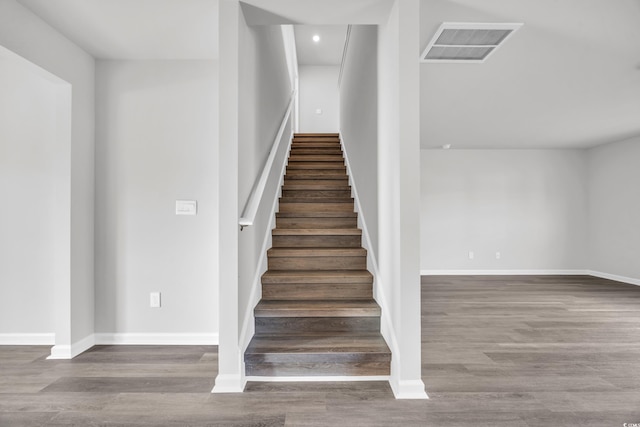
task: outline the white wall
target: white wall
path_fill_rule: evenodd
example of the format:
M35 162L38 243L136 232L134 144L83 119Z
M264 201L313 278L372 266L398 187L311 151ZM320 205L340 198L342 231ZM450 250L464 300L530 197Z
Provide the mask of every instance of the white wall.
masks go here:
M300 133L334 133L339 131L339 102L338 79L340 70L340 66L299 66L299 119ZM317 114L317 109L321 110L321 114Z
M214 334L218 332L217 302L217 231L218 213L217 192L218 70L217 61L101 61L97 62L96 95L97 99L96 208L96 332L109 334L148 333ZM198 216L175 216L175 200L198 200ZM162 308L149 308L149 294L152 290L162 292Z
M241 25L240 40L240 67L239 102L240 108L239 129L238 190L238 210L242 213L256 181L263 169L290 100L292 88L287 63L282 32L280 26L249 26ZM273 227L274 216L270 215L280 176L280 170L277 166L272 172L253 226L240 231L237 225L239 244L239 295L238 323L244 328L250 327L244 322L253 323L253 318L247 318L247 313L252 312L256 301L251 298L252 291L259 298L261 289L260 282L255 280L265 266L259 264L260 259L265 255L262 250L265 237ZM282 150L277 157L280 161L285 157ZM286 144L282 143L281 150L286 149ZM288 138L291 134L286 132L284 138Z
M377 75L377 26L353 26L350 35L350 39L344 65L340 91L340 127L352 174L351 178L356 186L361 207L359 215L366 225L372 247L368 248L377 258L378 242L378 177L377 128L378 124Z
M94 62L93 58L14 0L2 0L0 4L0 45L8 49L72 85L72 102L71 141L66 160L68 164L66 170L70 177L67 181L66 194L58 194L58 202L66 206L68 222L65 228L58 231L67 238L67 248L57 261L58 275L66 277L63 286L56 290L55 300L56 312L56 345L62 353L60 357L71 357L71 344L77 343L92 334L94 330L94 267L93 262L94 226Z
M593 271L640 280L640 168L638 167L640 158L640 137L625 141L596 147L588 151L589 179L589 234L590 238L589 267Z
M58 111L61 107L56 85L13 60L0 57L0 157L0 200L4 201L0 215L0 334L50 334L50 342L55 332L55 316L54 307L51 302L55 296L53 279L56 275L56 253L65 249L65 242L57 239L57 229L64 226L64 222L52 213L57 210L56 203L57 181L65 178L64 172L59 176L60 165L56 164L56 150L65 150L57 139Z
M578 270L587 268L586 250L588 242L586 235L588 200L586 156L583 150L423 150L421 154L422 181L421 232L421 270ZM469 251L474 251L474 259L469 259ZM496 252L500 252L501 259L496 259Z

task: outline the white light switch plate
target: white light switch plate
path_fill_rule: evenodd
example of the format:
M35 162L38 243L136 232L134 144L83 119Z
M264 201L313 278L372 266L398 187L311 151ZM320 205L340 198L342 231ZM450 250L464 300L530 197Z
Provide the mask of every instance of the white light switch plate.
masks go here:
M176 211L176 215L197 215L197 201L193 200L176 200L176 204L175 207Z

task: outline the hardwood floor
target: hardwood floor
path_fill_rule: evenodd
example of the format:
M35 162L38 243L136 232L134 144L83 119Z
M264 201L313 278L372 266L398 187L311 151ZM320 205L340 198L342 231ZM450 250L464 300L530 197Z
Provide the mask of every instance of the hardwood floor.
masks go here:
M640 287L587 277L433 277L423 278L423 375L430 401L396 401L385 382L357 383L249 383L244 394L210 395L216 373L217 358L216 347L99 346L71 361L48 361L48 347L0 347L0 426L438 426L599 426L621 427L625 423L640 423Z

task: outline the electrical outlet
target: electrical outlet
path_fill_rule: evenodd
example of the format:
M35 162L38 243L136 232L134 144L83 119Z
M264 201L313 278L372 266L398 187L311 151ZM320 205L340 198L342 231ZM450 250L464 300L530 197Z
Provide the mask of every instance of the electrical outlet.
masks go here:
M153 308L160 308L161 306L161 293L159 292L151 292L150 295L150 307Z
M496 259L501 259L501 254L498 250L495 255Z
M468 255L470 260L473 260L475 256L473 251L469 251Z

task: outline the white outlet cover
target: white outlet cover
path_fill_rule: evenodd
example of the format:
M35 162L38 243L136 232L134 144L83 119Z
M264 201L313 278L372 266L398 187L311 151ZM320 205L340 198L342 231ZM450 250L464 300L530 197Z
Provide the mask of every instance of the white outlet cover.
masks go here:
M470 251L468 255L469 255L469 259L474 259L474 252L472 251Z
M176 200L175 209L176 215L197 215L197 201L193 200Z
M151 292L150 295L150 307L153 308L160 308L161 306L161 293L159 292Z
M323 114L323 110L319 108L317 109L315 110L317 111L315 111L317 115L321 115Z

